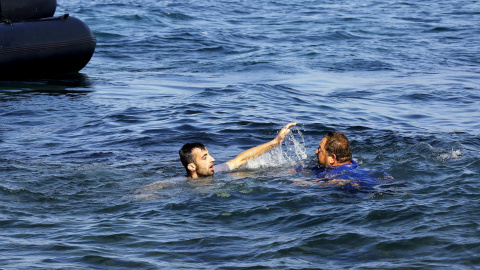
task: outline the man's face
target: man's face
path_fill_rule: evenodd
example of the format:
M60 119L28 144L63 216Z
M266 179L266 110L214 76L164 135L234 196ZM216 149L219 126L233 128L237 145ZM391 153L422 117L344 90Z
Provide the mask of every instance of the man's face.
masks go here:
M195 171L198 177L212 176L214 173L213 167L215 159L210 155L207 149L194 148L192 151L193 156L195 161L196 169Z
M325 145L327 140L328 139L324 137L319 144L319 147L316 149L315 153L317 156L319 165L328 165L328 156L326 151L325 150Z

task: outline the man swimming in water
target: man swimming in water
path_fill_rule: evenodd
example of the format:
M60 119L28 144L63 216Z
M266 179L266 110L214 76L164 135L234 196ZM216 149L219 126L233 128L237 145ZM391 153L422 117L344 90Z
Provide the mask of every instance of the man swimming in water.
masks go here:
M209 153L206 147L200 143L187 143L179 150L180 159L187 172L187 177L195 179L214 175L215 174L232 171L244 165L249 161L265 153L281 143L287 134L292 130L289 129L297 124L295 123L290 123L281 129L276 138L269 142L249 149L241 153L233 159L218 165L214 165L215 160Z
M287 134L292 130L289 129L297 124L295 123L290 123L281 129L275 139L264 144L254 147L243 152L233 159L225 163L218 165L214 165L215 160L209 153L205 146L200 143L187 143L180 149L179 153L181 161L185 168L187 173L187 177L194 179L195 181L189 183L203 183L197 179L220 173L227 172L238 168L244 165L249 161L265 153L281 143ZM160 197L154 192L157 190L163 189L185 179L176 178L168 181L161 180L147 185L136 191L135 200L151 200Z
M333 131L335 132L327 132L323 139L320 142L318 148L314 151L318 159L318 166L311 168L297 168L296 171L299 172L305 169L313 171L319 180L313 182L316 183L320 182L329 185L341 185L342 188L350 190L364 188L370 188L379 184L380 178L392 178L385 173L380 171L363 169L358 168L359 164L353 159L348 138L343 132Z

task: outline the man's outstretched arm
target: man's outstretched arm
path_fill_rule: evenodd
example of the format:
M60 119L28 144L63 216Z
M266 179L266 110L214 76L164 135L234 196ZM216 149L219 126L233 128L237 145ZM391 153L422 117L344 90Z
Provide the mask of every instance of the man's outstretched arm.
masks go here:
M249 161L265 153L276 146L281 144L287 134L292 130L289 129L297 124L293 122L283 127L280 131L276 138L271 141L266 143L249 149L243 152L233 159L227 162L227 164L231 170L236 169L244 165Z

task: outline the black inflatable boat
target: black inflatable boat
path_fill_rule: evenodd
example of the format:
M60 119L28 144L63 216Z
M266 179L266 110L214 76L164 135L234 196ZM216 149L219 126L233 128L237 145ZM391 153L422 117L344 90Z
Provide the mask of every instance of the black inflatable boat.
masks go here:
M57 3L56 4L56 0L0 0L0 18L14 22L15 21L20 21L36 19L44 18L53 16L55 12Z
M0 34L0 78L37 76L35 75L76 72L82 69L90 60L95 50L96 40L88 26L81 21L67 14L62 16L52 17L56 8L56 0L0 0L1 13Z

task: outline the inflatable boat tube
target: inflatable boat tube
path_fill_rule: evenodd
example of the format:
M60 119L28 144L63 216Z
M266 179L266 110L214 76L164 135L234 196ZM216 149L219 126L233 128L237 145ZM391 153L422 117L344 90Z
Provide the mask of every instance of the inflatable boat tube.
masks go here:
M0 77L20 77L44 74L54 74L72 72L76 72L82 69L90 60L94 52L96 44L96 39L88 26L78 19L71 17L67 14L62 16L42 19L33 21L12 23L0 23Z
M0 19L3 20L13 21L11 22L45 18L54 16L56 9L57 4L56 0L0 0Z

